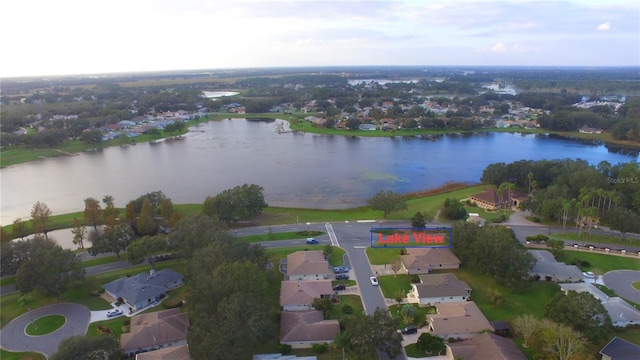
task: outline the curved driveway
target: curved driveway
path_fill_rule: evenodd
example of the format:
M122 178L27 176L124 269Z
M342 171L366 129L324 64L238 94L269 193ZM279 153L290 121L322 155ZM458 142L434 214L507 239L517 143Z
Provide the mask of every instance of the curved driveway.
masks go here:
M90 310L82 304L62 303L42 307L34 309L14 319L1 329L0 334L0 344L3 349L15 352L37 352L49 357L56 351L59 344L65 338L78 335L83 335L86 333L91 316ZM47 315L55 315L53 314L61 315L67 318L65 324L60 328L52 333L40 336L30 336L25 333L25 328L31 321Z
M603 281L607 287L615 291L616 294L621 297L632 301L636 303L640 303L640 291L636 290L632 285L633 282L640 282L640 271L632 270L615 270L606 273L603 277Z

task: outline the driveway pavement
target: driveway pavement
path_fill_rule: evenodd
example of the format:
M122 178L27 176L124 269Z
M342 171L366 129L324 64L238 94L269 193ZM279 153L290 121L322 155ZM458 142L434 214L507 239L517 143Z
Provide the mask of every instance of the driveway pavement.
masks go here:
M65 338L78 335L85 335L91 318L91 313L89 309L83 305L68 303L61 303L42 307L34 309L14 319L1 329L0 334L0 344L3 349L15 352L37 352L49 357L56 351L60 342ZM66 323L60 328L52 333L40 336L30 336L25 333L26 326L34 320L47 315L63 315L66 319Z
M640 282L640 271L632 270L615 270L606 273L603 277L604 285L615 291L618 296L632 301L636 303L640 303L640 291L639 291L632 287L632 283L636 282Z

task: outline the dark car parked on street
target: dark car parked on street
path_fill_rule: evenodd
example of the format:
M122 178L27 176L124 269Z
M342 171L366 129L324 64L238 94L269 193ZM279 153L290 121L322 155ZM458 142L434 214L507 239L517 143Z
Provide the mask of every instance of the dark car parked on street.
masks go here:
M335 291L344 290L346 289L346 285L344 284L338 284L333 287L334 292Z
M345 280L349 279L349 275L345 273L340 273L342 274L337 274L335 275L335 279L340 280Z
M408 326L401 330L402 334L414 334L418 332L418 330L416 326Z

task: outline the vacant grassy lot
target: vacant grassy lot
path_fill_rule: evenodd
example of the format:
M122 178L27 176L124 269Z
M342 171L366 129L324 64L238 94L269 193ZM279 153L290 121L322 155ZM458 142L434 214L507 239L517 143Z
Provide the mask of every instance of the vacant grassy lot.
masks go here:
M253 235L238 237L241 239L247 241L251 243L259 242L274 241L284 240L303 239L309 236L306 234L300 234L300 232L267 232L269 233ZM319 236L325 234L323 231L318 234L314 234L313 236Z
M598 230L592 230L591 236L585 232L582 233L582 236L578 236L578 234L574 233L552 233L551 235L552 237L565 240L566 243L573 242L578 243L584 241L597 242L604 245L608 244L612 245L616 245L623 248L626 246L640 246L640 241L632 238L628 238L622 239L619 237L609 236L598 234ZM567 229L572 228L568 226Z
M415 325L420 328L426 325L426 315L430 313L435 313L435 307L421 307L416 304L411 304L416 310L416 316L413 322L406 323L401 315L401 310L404 304L397 304L389 307L389 311L394 318L398 319L399 323L398 329L402 329L411 325Z
M0 359L5 360L44 360L46 359L43 354L33 353L19 353L9 352L5 350L1 349L0 350Z
M389 264L396 260L400 259L400 249L396 248L375 248L367 247L366 251L369 261L372 265L380 265Z
M363 316L364 309L362 303L360 296L356 295L339 295L341 302L333 307L329 314L329 319L333 319L338 320L345 314L343 311L344 306L348 304L352 307L353 311L352 316Z
M381 288L384 296L387 298L395 299L396 295L402 295L404 298L411 288L411 282L412 276L404 274L400 274L398 275L386 275L378 277L379 285Z
M576 264L583 271L591 271L597 274L603 274L610 271L623 269L636 270L640 270L640 258L625 257L619 256L594 253L579 251L573 251L569 250L564 252L565 256L564 262L568 264ZM585 261L589 263L590 266L585 266L583 265Z

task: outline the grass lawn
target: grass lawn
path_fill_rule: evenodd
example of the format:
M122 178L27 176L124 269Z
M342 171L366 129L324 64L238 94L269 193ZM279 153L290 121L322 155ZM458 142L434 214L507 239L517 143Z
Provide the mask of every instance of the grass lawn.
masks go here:
M379 284L385 297L393 299L398 295L401 295L404 299L411 288L411 282L412 276L404 274L399 274L397 275L384 275L378 277Z
M636 289L640 291L640 282L636 282L632 283L632 286Z
M415 325L419 327L422 327L426 325L426 315L431 312L435 311L435 307L421 307L416 304L411 304L416 310L416 316L413 322L409 323L405 322L401 315L401 310L404 305L399 304L388 307L393 318L398 319L399 323L398 329L402 329L411 325Z
M394 260L399 259L401 249L395 248L377 248L367 247L366 252L369 262L373 265L380 265L389 264L393 262Z
M329 314L329 319L333 319L338 320L344 315L343 310L344 305L349 304L353 309L352 315L357 316L363 316L364 310L360 296L356 295L340 295L339 297L341 301L340 304L335 305Z
M332 282L332 286L334 286L338 284L345 284L347 287L356 285L356 281L354 280L333 280Z
M602 274L614 270L628 269L633 270L640 270L640 258L635 258L586 252L569 250L564 252L565 256L564 262L568 264L576 264L583 271L591 271L597 274ZM589 262L590 266L582 266L583 261Z
M111 330L115 337L119 339L121 334L128 332L130 318L124 316L120 316L120 317L113 319L91 323L88 328L86 334L89 336L95 337L99 336L104 333L98 330L99 326L107 328ZM161 307L156 307L151 310L155 311L166 310Z
M63 326L66 322L66 318L61 315L49 315L34 320L34 321L28 324L25 330L26 334L32 336L38 336L48 334L53 332Z
M428 355L424 352L418 349L417 345L415 343L406 346L405 349L406 352L408 357L419 358L426 358L434 356L438 356L438 354L432 354ZM445 354L445 351L442 351L442 354Z
M0 349L0 359L5 360L44 360L46 359L44 355L38 353L34 353L20 352L19 353L13 352L9 352L3 349Z
M597 233L600 230L593 230L591 235L587 235L585 231L580 238L577 233L568 233L564 234L560 233L552 233L551 236L552 237L565 240L565 242L573 242L578 243L582 241L589 241L595 243L617 245L623 248L626 246L640 246L640 241L632 238L622 239L619 237L601 235Z

